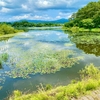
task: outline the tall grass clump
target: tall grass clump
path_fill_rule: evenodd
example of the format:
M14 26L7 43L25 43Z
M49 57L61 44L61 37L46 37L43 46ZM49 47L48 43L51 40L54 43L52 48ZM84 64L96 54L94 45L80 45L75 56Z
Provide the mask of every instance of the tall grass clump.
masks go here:
M8 54L6 53L4 53L0 55L0 68L2 68L2 63L7 61L8 59Z
M80 79L81 77L80 81L78 81L74 83L70 83L69 85L65 86L59 86L55 88L48 90L41 89L43 90L41 91L36 92L29 94L24 94L21 92L17 90L17 93L15 90L14 93L9 99L10 100L71 100L72 98L76 99L74 98L79 98L79 97L84 95L87 94L91 93L91 91L92 91L99 88L100 86L100 70L92 64L90 64L80 71Z

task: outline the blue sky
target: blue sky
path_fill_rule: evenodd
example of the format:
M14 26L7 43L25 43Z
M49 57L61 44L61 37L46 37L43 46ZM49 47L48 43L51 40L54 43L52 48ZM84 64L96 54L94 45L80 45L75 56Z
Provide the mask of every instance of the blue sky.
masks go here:
M79 9L87 4L88 2L93 1L99 1L97 0L0 0L0 21L12 21L25 19L34 20L55 20L63 18L69 18L72 14L73 13L77 11Z

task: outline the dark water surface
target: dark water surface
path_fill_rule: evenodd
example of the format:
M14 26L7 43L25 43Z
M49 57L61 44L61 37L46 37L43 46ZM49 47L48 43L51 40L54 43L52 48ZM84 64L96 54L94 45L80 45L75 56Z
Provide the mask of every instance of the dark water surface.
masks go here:
M5 52L11 55L16 55L16 59L21 58L19 57L23 58L22 62L27 60L28 59L27 55L30 54L31 51L41 51L46 49L59 50L71 50L75 51L78 56L83 56L84 58L84 59L79 61L79 64L76 64L70 68L61 68L61 70L54 73L46 74L42 74L38 73L34 74L35 75L29 74L30 78L24 78L26 79L20 78L10 78L9 76L5 76L1 74L4 73L2 72L11 70L11 67L10 69L9 64L3 65L3 69L0 69L0 77L2 80L3 76L5 81L0 83L0 86L2 86L2 88L0 91L0 100L3 100L10 95L11 95L14 90L20 90L26 93L28 93L37 89L37 86L41 84L39 83L46 84L50 84L54 86L65 85L69 83L73 79L77 79L79 76L78 71L83 68L87 64L94 63L94 65L99 66L100 64L100 56L95 56L95 54L86 54L83 49L82 51L82 46L80 46L80 49L77 48L75 43L71 42L69 38L68 39L68 34L66 34L61 30L30 30L29 32L23 33L18 35L11 38L6 41L0 41L0 54ZM89 48L89 47L90 46L86 47Z

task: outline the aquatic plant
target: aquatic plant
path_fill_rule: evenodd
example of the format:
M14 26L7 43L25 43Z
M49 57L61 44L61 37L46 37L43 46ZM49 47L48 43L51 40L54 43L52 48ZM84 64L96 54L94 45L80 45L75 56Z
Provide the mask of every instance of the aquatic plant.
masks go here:
M15 57L14 55L11 56L9 60L9 65L11 70L5 73L11 77L15 78L17 77L21 77L25 78L29 77L29 74L34 74L38 73L43 74L49 73L47 74L51 73L55 73L55 72L60 70L62 68L70 67L77 63L79 63L77 62L83 58L81 57L79 57L75 56L75 52L74 52L70 50L57 50L55 51L48 49L43 50L45 49L41 50L35 51L25 52L24 52L20 54ZM70 57L71 55L71 59Z
M0 71L0 90L1 90L5 81L5 77L4 73L1 73Z
M82 78L81 76L81 80L74 83L70 83L69 85L65 86L59 86L55 88L52 88L51 90L51 87L49 91L48 89L46 90L43 86L42 84L40 89L39 87L39 90L36 92L31 93L27 94L20 92L22 91L16 90L14 91L12 96L10 96L9 100L25 100L27 99L32 100L30 99L35 100L70 100L75 99L75 100L79 98L81 98L79 97L87 94L88 94L92 93L90 92L96 89L99 89L100 87L100 70L92 64L91 64L89 65L88 65L83 69L79 72L81 72L80 75L83 76L81 75L85 76ZM47 88L49 86L48 84ZM94 95L91 96L94 97ZM88 75L88 79L87 77Z
M7 53L4 53L0 54L0 69L4 68L3 67L3 63L7 61L8 59L8 54ZM2 89L2 85L3 85L5 81L5 77L4 73L1 73L0 71L0 89Z
M76 47L84 51L85 53L90 54L95 54L96 56L100 56L100 51L99 53L100 49L99 46L100 48L100 33L90 33L92 32L88 33L89 32L85 33L84 32L82 33L70 33L65 31L65 33L68 33L69 35L70 40L76 44Z
M2 88L2 86L0 86L0 91Z
M34 42L31 40L26 42L22 40L17 42L15 46L14 44L16 41L14 40L12 40L10 46L9 44L8 46L9 40L7 43L8 48L7 46L7 49L6 46L1 47L1 52L7 52L9 55L9 60L8 58L7 63L3 62L3 64L7 64L7 65L9 68L9 70L5 71L4 72L6 76L9 76L13 78L21 77L23 78L27 78L31 75L29 74L33 74L33 75L37 73L44 74L54 73L58 71L60 71L61 68L64 68L71 67L79 62L82 58L83 57L78 57L76 53L75 52L71 50L67 50L62 48L59 48L59 46L55 48L55 46L54 44L44 43L34 41ZM13 41L15 42L13 43L12 43Z
M7 61L8 59L8 54L6 53L4 53L0 55L0 68L2 68L2 63Z

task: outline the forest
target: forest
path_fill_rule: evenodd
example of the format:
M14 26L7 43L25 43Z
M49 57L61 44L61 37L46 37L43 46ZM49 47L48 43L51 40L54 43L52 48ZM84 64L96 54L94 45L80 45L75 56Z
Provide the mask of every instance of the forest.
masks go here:
M74 29L82 31L82 27L83 29L84 27L83 32L85 28L86 29L89 29L90 32L92 29L96 29L94 31L100 32L100 30L97 29L100 28L100 1L96 2L91 2L87 4L87 5L80 9L75 13L74 12L70 18L69 17L69 22L65 23L64 26L64 27L71 28L69 29L70 31L73 26L73 29L71 30L76 30Z

